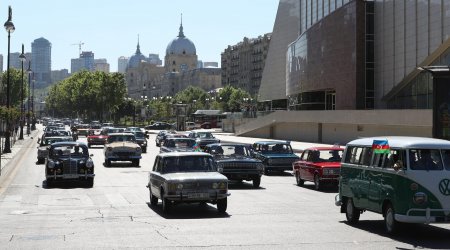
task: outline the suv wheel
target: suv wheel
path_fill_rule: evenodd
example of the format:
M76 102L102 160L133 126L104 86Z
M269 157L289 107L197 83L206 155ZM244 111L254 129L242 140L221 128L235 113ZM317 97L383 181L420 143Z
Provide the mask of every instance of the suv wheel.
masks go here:
M314 177L314 186L316 190L321 190L322 188L322 184L319 178L319 176L317 173Z
M355 224L359 221L360 215L360 210L354 207L353 201L352 198L348 198L346 204L346 218L349 224Z

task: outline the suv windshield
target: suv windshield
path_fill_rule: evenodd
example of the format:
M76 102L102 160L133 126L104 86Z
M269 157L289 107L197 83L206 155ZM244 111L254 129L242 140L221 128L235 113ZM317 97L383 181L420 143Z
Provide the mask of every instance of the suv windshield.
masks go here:
M165 158L162 162L162 172L165 173L190 172L215 172L216 170L215 166L214 166L212 157L208 156L181 156L179 157L169 157Z
M291 154L293 153L291 145L287 144L281 144L277 143L279 144L270 144L262 145L261 148L263 153L272 153L277 154L282 153Z
M143 132L136 132L134 133L136 138L140 138L141 139L145 138L145 133Z

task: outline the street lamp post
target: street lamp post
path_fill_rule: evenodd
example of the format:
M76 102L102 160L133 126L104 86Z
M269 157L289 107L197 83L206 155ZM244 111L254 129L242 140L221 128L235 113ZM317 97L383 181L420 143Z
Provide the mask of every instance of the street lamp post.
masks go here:
M27 135L30 135L30 120L32 112L31 111L31 96L30 92L31 86L31 76L32 72L31 67L31 60L29 60L29 65L27 70L28 74L28 98L27 105L28 103L27 112Z
M35 127L36 121L36 119L34 111L34 87L35 81L34 76L34 72L32 72L33 79L32 80L32 93L31 97L32 113L32 124L31 129L32 131L36 130L36 125Z
M20 99L21 97L20 104L20 131L19 140L24 140L23 135L24 117L24 106L23 102L24 98L24 93L23 68L24 60L25 62L26 58L24 54L24 46L22 43L22 52L19 56L19 60L21 61L21 90Z
M10 64L10 33L14 32L15 28L15 27L12 21L12 10L11 6L9 6L8 11L8 20L4 23L4 27L8 33L8 37L7 66L7 88L6 86L7 95L6 106L9 112L10 102L10 68L9 70ZM10 132L10 118L8 114L7 119L7 127L5 133L5 144L3 152L6 153L11 153Z

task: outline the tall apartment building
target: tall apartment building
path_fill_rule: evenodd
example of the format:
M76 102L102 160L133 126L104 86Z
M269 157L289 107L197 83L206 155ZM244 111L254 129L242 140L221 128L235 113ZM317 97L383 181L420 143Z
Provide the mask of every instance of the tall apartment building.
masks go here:
M41 37L33 41L31 45L32 49L31 60L31 68L34 74L35 84L35 88L42 88L48 86L51 82L51 43L45 38Z
M95 71L99 71L107 73L111 72L110 71L110 66L106 59L94 59L94 69Z
M245 37L243 41L233 46L228 46L221 55L222 81L222 86L230 85L234 87L243 89L250 93L253 96L257 96L261 82L262 74L264 68L271 37L271 32L262 36L250 39Z
M76 58L71 60L71 72L72 74L82 70L93 71L94 71L94 53L90 51L84 51L80 54L80 58Z
M157 65L162 65L162 61L159 57L159 54L149 54L149 56L147 60L149 63Z
M122 56L118 58L118 72L121 73L125 73L126 71L129 59L129 57Z
M21 69L22 63L19 57L21 53L22 52L13 52L15 53L10 53L10 68ZM26 58L26 61L24 61L24 70L27 70L28 68L28 63L31 59L32 54L29 52L24 54Z
M68 71L68 69L63 69L59 70L55 70L51 71L51 77L52 83L55 83L65 79L66 77L67 79L70 75Z

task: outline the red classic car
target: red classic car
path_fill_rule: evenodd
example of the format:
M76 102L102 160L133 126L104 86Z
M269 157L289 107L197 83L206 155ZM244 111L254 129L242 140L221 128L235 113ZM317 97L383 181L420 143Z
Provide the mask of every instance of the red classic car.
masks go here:
M87 141L89 149L92 145L105 145L106 142L108 138L108 136L104 131L96 130L92 130L88 136L87 137Z
M324 183L337 185L339 180L341 161L344 148L338 147L314 147L304 150L299 160L293 163L293 173L296 178L297 185L302 186L305 181L309 181L314 182L314 186L316 190L321 190Z

